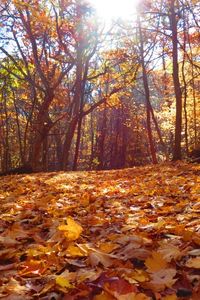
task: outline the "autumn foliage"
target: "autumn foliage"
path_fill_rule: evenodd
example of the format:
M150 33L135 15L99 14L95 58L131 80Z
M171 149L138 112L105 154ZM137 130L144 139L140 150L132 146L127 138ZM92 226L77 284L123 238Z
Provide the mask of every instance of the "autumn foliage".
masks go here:
M171 300L184 299L199 300L200 296L200 237L199 230L200 188L200 167L196 165L188 165L180 163L141 167L115 171L56 173L42 173L27 175L20 175L1 177L0 182L1 201L0 230L0 299L14 300L25 299L57 299L74 300L78 299L111 300Z
M199 19L199 0L163 0L153 1L141 0L136 13L130 20L117 19L105 26L98 17L90 1L84 0L0 0L0 172L7 173L16 168L28 165L35 171L86 170L97 170L129 167L172 160L188 159L190 153L200 145L200 100L199 77L200 73L199 50L200 24Z

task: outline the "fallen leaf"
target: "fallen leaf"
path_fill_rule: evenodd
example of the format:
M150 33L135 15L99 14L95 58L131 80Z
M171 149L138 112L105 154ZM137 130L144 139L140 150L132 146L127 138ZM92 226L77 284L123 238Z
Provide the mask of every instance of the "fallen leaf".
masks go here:
M32 260L27 261L21 265L22 269L19 273L22 276L32 275L35 276L43 274L46 271L47 267L44 262L45 261L34 260L30 259Z
M190 268L200 269L200 257L197 257L189 259L186 263L186 266Z
M115 298L111 295L106 292L103 291L101 294L95 296L94 299L95 300L114 300L117 298Z
M61 231L65 231L64 232L65 237L69 240L77 240L82 232L83 230L81 226L70 217L67 217L67 225L61 225L57 228Z
M151 274L151 279L150 283L154 288L155 291L161 291L165 289L166 287L171 288L176 281L178 279L174 279L174 278L176 275L176 270L174 269L164 269L160 270Z
M178 299L176 295L177 294L174 294L166 296L162 299L165 300L177 300Z
M57 284L63 288L72 288L72 286L67 278L66 278L62 276L57 276L56 279L56 284Z
M131 284L125 280L118 278L120 279L115 279L110 282L106 282L103 287L105 291L106 291L113 295L116 299L123 300L130 300L134 299L135 296L138 291L137 287L136 286Z
M145 260L145 264L147 268L147 271L150 272L156 272L166 268L167 266L167 261L166 261L161 253L153 251L152 254L153 255Z
M171 262L172 259L177 259L182 255L183 257L184 253L179 250L179 248L171 244L163 244L158 250L158 252L162 254L163 258L166 262Z
M87 251L82 250L81 248L76 246L77 245L69 245L66 251L69 256L72 257L77 257L75 256L80 257L87 256Z
M91 264L93 267L98 265L101 264L105 267L110 267L113 263L113 259L109 256L110 255L102 252L97 252L97 251L95 252L90 252L89 255L89 260Z

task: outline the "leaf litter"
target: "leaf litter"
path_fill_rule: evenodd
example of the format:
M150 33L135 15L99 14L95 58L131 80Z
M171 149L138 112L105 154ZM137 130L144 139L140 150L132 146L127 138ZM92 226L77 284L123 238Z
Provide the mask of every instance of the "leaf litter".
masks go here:
M0 199L1 203L0 226L0 299L14 300L27 299L102 300L155 300L200 299L200 165L179 163L169 163L155 166L136 167L131 169L107 171L40 173L36 174L7 176L0 179Z

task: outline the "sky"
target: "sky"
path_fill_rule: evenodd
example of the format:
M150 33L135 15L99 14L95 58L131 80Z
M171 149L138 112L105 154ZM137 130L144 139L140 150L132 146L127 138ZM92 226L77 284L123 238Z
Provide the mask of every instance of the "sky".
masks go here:
M130 19L135 13L136 15L136 8L139 2L139 0L90 0L90 1L95 8L98 16L105 21L109 21L115 18Z

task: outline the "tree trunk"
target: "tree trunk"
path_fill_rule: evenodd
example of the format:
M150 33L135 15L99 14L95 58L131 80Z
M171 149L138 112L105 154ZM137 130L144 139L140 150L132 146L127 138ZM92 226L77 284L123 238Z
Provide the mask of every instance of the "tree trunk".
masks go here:
M68 129L65 135L65 140L63 145L62 162L62 168L63 170L67 170L67 166L68 166L70 150L72 142L76 128L78 121L78 117L75 117L70 123L68 127Z
M45 95L43 103L40 108L37 118L35 122L34 130L35 134L34 135L32 152L30 156L30 163L32 167L33 170L36 171L41 170L40 159L41 159L43 142L47 136L49 132L49 131L52 127L52 123L48 115L48 110L50 105L53 100L54 96L53 92L50 91Z
M142 75L144 88L146 103L146 120L148 137L149 141L149 145L151 156L151 157L153 164L156 164L157 162L156 151L153 138L151 126L151 112L150 93L149 88L148 81L145 64L144 57L144 44L142 32L141 25L140 17L138 15L139 38L140 46L140 57L142 68Z
M73 171L76 171L77 169L77 165L78 161L79 151L81 136L82 119L82 114L80 114L78 123L77 134L76 144L75 148L75 152L73 166Z
M102 121L102 125L100 129L99 137L97 141L97 156L99 164L98 167L99 170L102 170L104 166L104 155L105 141L107 125L107 113L106 104L104 104L103 117Z
M182 69L183 87L183 100L184 118L185 124L184 128L185 134L185 140L186 152L187 156L189 155L189 151L188 136L188 122L187 103L187 95L188 93L187 88L187 84L185 70L186 49L186 41L187 37L186 20L185 8L183 8L183 28L184 32L183 37L183 56Z
M170 25L172 33L172 49L173 71L173 79L174 87L176 102L176 111L175 132L175 139L174 144L173 159L174 161L179 160L181 160L182 156L181 151L181 143L182 121L182 95L179 78L178 54L178 46L177 25L177 15L175 11L175 0L170 0L170 16L169 14L170 21Z

